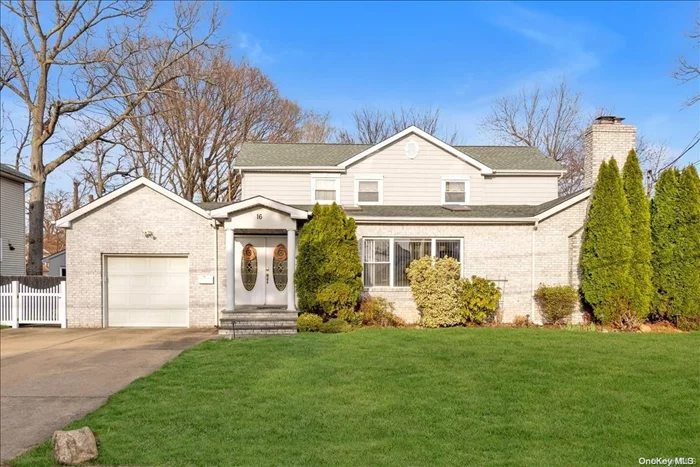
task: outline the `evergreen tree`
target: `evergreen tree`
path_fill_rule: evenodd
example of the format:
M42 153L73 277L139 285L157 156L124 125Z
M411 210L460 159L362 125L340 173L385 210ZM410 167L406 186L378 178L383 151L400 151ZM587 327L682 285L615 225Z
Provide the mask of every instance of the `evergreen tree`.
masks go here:
M630 275L632 280L633 290L631 300L631 309L637 317L644 319L649 315L651 302L653 294L651 258L652 254L650 218L650 203L645 191L642 174L636 152L632 149L628 155L623 171L623 186L630 213L632 260L630 264Z
M678 266L680 270L678 287L679 291L677 314L686 320L700 318L700 186L698 174L692 165L685 168L681 173L679 181L679 198L680 206L679 219Z
M622 315L629 311L632 293L632 280L630 276L630 263L632 255L631 240L630 215L618 166L614 158L608 163L602 163L593 192L590 208L584 231L581 255L581 266L582 274L581 285L585 301L592 307L596 318L606 324L620 319Z
M661 317L670 317L679 313L678 303L681 268L679 262L681 256L679 241L679 222L681 207L680 199L679 174L678 170L673 167L662 172L656 184L651 213L652 249L652 281L655 291L653 302L656 313Z
M352 319L363 289L361 277L362 269L354 219L348 218L342 208L335 204L328 206L322 206L318 204L314 207L312 219L304 225L300 233L295 280L300 309L305 312L311 312L328 316L337 316L344 319Z

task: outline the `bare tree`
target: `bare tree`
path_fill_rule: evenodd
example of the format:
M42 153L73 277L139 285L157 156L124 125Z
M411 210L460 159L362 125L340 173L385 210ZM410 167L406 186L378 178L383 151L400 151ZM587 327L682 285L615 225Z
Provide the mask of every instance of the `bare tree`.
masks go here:
M135 169L130 163L130 159L118 146L117 142L101 139L91 145L75 157L81 164L80 173L81 185L90 188L96 198L102 197L116 185L121 185L124 180L134 175Z
M514 96L500 98L493 103L490 115L481 123L481 128L499 141L508 144L537 147L548 157L560 162L568 172L560 181L560 194L572 193L582 187L583 179L583 132L588 120L582 116L580 94L571 90L564 78L562 81L550 91L545 93L538 86L531 90L524 90Z
M645 180L646 191L648 196L652 196L654 187L662 170L669 165L671 159L666 144L662 142L658 144L654 143L647 139L643 134L638 138L636 151Z
M130 156L136 173L153 178L158 177L160 183L189 200L198 199L205 201L227 201L235 199L238 193L239 177L234 168L234 161L244 141L268 141L277 142L300 141L305 135L304 124L326 124L322 117L312 113L304 113L297 104L281 96L273 82L259 69L245 63L237 64L229 60L222 50L187 58L179 64L181 77L173 82L169 91L145 99L135 115L128 120L122 131L121 140Z
M330 113L321 114L311 111L305 113L301 127L301 136L299 142L306 143L322 143L329 142L333 137L337 130L330 124Z
M73 202L71 193L61 190L51 191L46 193L45 206L45 214L43 222L44 230L44 238L43 247L49 254L53 254L65 248L65 233L64 229L56 227L54 223L58 219L69 213Z
M364 107L353 113L353 129L339 129L336 139L342 143L376 144L403 130L412 125L417 127L432 135L440 137L437 133L441 130L440 121L440 109L419 110L413 107L389 111L368 107ZM457 138L457 132L445 133L443 139L450 144L454 144Z
M696 51L693 55L694 58L689 59L684 56L679 57L678 62L678 66L672 76L683 84L696 80L700 77L700 51ZM700 49L700 9L698 9L695 17L693 30L687 35L693 42L694 49ZM689 98L685 103L685 107L689 107L700 101L700 94L698 91L698 86L696 86L694 95Z
M29 163L30 174L36 181L31 190L29 204L29 239L27 273L37 275L42 271L44 200L47 177L61 165L128 119L146 96L163 91L178 76L171 70L185 57L207 46L218 25L216 10L208 19L208 23L202 28L203 6L196 2L175 4L174 20L156 26L146 21L154 3L149 0L118 1L114 0L74 0L70 2L54 0L53 4L24 1L1 0L3 15L12 15L12 20L5 18L0 29L0 39L3 45L0 84L3 91L9 90L21 100L29 111L31 128ZM76 137L68 131L71 119L81 116L95 120L96 128L93 132ZM46 160L45 147L58 133L65 134L65 145L54 159ZM144 66L144 78L127 83L121 72L126 66L140 63ZM19 25L17 34L4 25L13 23Z

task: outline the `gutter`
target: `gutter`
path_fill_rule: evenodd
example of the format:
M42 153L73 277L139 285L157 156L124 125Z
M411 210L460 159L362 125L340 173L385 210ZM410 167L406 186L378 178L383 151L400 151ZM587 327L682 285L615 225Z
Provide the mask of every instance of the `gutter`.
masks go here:
M335 173L346 173L346 169L335 166L256 166L244 167L246 166L237 168L242 172L244 171L249 172L274 172L287 173L291 172L308 173L317 172L326 173L330 172Z
M348 214L348 217L354 218L357 224L373 224L377 223L390 224L402 224L406 223L421 224L535 224L540 221L535 217L507 218L436 218L414 217L358 217Z

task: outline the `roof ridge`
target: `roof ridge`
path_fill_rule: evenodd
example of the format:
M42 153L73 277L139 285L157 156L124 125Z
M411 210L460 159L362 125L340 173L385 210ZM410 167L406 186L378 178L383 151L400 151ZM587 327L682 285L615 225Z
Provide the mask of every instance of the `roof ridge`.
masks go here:
M253 144L276 145L318 145L341 146L373 146L369 143L328 143L330 142L322 143L300 142L278 142L256 141L247 141L242 144Z

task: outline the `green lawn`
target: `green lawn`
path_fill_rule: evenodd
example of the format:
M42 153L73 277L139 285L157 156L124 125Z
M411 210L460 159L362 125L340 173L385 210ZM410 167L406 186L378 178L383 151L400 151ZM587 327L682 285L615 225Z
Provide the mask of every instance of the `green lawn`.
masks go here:
M640 457L700 457L700 334L609 334L552 330L483 328L435 330L362 330L343 335L301 334L294 337L206 342L186 352L154 374L137 381L110 399L107 404L70 427L90 426L101 438L99 465L235 465L465 465L558 466L637 465ZM48 442L15 461L12 465L50 465Z

